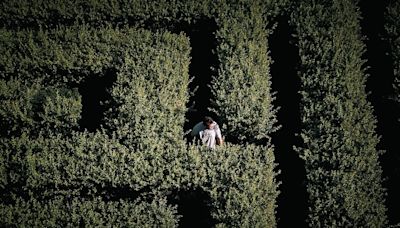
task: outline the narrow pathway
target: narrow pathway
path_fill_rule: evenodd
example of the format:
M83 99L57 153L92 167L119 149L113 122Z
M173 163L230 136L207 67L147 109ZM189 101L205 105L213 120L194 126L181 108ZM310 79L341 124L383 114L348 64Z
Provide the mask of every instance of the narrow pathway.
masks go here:
M305 180L305 172L304 163L293 149L294 144L299 146L300 138L295 135L300 132L300 95L298 94L300 87L300 80L297 75L296 68L299 62L299 54L291 35L294 30L289 27L288 21L288 17L283 16L278 19L278 25L274 32L269 38L269 47L271 52L271 56L274 62L271 66L272 86L273 91L277 92L275 104L280 107L277 115L278 123L283 127L272 135L272 142L275 147L276 162L281 173L277 179L282 182L279 189L281 191L277 200L278 206L277 210L278 226L283 228L296 226L297 227L306 227L307 199Z

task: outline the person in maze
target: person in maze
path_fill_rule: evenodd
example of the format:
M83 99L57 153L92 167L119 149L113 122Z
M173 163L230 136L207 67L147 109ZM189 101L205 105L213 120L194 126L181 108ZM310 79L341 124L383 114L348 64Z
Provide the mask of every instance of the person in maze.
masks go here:
M214 149L217 145L221 145L223 144L223 140L222 136L221 131L218 124L210 117L209 116L205 116L202 121L196 124L193 128L191 132L191 136L195 136L199 137L203 144L212 149Z

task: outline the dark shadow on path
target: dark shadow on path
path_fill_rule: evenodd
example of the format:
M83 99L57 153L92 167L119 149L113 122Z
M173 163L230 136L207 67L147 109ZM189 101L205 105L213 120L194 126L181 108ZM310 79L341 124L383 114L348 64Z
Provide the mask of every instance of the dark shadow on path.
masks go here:
M184 31L190 40L191 50L191 62L189 66L189 74L192 79L191 83L189 85L189 90L195 92L190 98L188 104L188 110L186 114L186 122L184 126L185 132L189 130L197 123L201 121L204 115L209 115L218 121L217 117L208 111L212 97L210 85L212 80L212 76L214 73L212 68L216 69L218 65L218 60L217 56L214 52L217 46L217 42L214 34L217 28L215 21L211 19L199 19L193 24L180 24L175 27L174 32Z
M281 191L277 200L278 206L277 210L278 226L283 228L292 227L294 223L296 227L306 227L307 201L307 196L305 182L305 167L303 162L293 148L294 145L299 146L301 141L296 135L300 130L300 94L298 93L300 89L300 78L298 77L296 68L300 61L298 50L291 36L294 30L288 25L288 17L282 16L278 19L278 25L274 32L269 38L269 46L273 62L271 66L272 84L272 89L277 92L275 104L280 107L277 115L278 123L283 127L272 135L272 142L275 146L275 154L279 169L282 173L278 176L278 180L282 182L279 189Z
M112 99L108 91L116 80L116 73L113 69L108 69L102 76L94 75L86 79L84 82L79 85L79 92L82 97L82 107L81 118L79 123L81 130L87 129L88 131L93 132L101 126L106 108L102 103L106 101Z
M178 205L178 214L182 215L182 216L179 222L179 228L203 228L214 227L216 222L212 219L211 214L211 206L207 204L211 202L210 196L200 188L195 189L181 190L177 190L172 193L169 197L168 202L174 205Z

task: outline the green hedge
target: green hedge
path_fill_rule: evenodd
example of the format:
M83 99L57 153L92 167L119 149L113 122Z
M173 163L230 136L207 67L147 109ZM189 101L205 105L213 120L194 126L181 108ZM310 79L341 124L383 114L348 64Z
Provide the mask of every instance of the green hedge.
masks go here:
M28 200L21 198L17 198L14 205L0 205L0 225L10 227L16 226L23 227L119 227L177 227L179 216L178 217L176 207L168 205L166 199L160 198L155 198L149 202L142 200L128 201L124 200L114 201L105 201L98 197L90 199L85 199L74 197L70 197L56 196L50 200L42 201L32 198Z
M33 190L50 186L49 195L56 190L70 189L78 192L84 189L94 189L99 186L107 186L121 188L127 187L133 191L154 190L160 189L164 190L176 186L180 186L182 181L190 182L190 180L182 177L190 170L185 169L186 161L183 156L185 152L184 144L173 147L169 144L162 147L148 147L144 150L139 147L132 149L119 143L117 139L108 137L105 133L81 133L77 132L70 137L61 134L33 139L26 135L16 138L2 140L2 156L4 163L2 175L2 188L14 185L26 187ZM40 194L48 195L44 189Z
M114 29L108 27L97 29L76 25L72 27L62 27L52 30L25 30L14 32L2 30L2 60L2 107L1 111L2 123L7 128L1 141L1 187L4 194L0 200L5 205L13 194L25 195L30 191L34 193L34 197L44 197L53 198L56 194L80 196L86 190L88 195L104 194L108 193L96 193L101 187L128 188L132 191L139 191L146 187L146 191L153 191L164 186L180 186L165 181L165 177L177 181L173 174L176 160L174 156L176 152L182 153L182 131L187 93L189 54L188 39L184 36L164 32L154 33L136 28ZM96 133L79 132L73 131L80 117L81 105L81 98L76 89L68 90L71 85L77 87L89 77L100 74L98 80L108 76L103 73L109 68L117 70L117 81L109 92L112 97L109 114L104 122L109 127L106 131L100 127ZM123 132L124 124L130 123L140 111L144 112L131 127L131 132ZM36 222L35 203L27 214L27 222ZM121 136L142 136L143 140L125 141ZM171 219L159 213L156 217L159 221ZM18 211L18 205L14 204L15 208L8 206L3 210ZM160 137L149 138L152 144L146 145L146 138L159 135ZM125 122L112 122L111 115ZM172 144L176 150L168 152ZM122 140L130 149L120 144ZM126 110L127 105L135 110Z
M251 145L236 145L228 144L217 150L201 152L200 157L202 160L202 167L200 171L206 172L205 181L201 187L209 193L213 201L212 204L213 208L212 215L217 222L216 227L276 227L276 199L279 193L276 178L277 173L273 149L269 147ZM199 173L201 178L203 173Z
M304 145L297 149L305 162L307 177L307 186L309 197L309 206L308 223L310 227L329 227L336 226L343 227L347 226L356 227L383 227L387 224L386 211L384 200L385 191L382 187L382 171L378 160L379 152L376 148L379 139L375 132L376 122L371 104L367 100L367 93L365 89L366 77L362 55L365 49L362 39L359 22L360 13L354 2L347 0L341 0L330 2L319 2L310 0L301 2L293 14L292 21L295 26L299 44L301 89L302 98L301 105L302 130L301 135Z
M126 56L135 55L141 51L140 47L146 44L150 45L155 41L161 43L164 41L167 43L166 39L174 39L158 33L153 34L149 31L135 27L127 28L115 29L110 26L96 28L85 25L64 26L60 25L57 29L45 30L41 29L37 30L26 29L17 31L2 29L0 31L0 52L3 54L0 56L1 78L8 79L13 77L22 80L30 82L40 80L45 80L46 85L53 84L70 85L74 83L81 83L85 79L99 73L101 77L107 69L118 69L123 65ZM179 47L176 43L174 47ZM181 38L176 41L181 41Z
M220 226L239 226L243 225L251 227L265 226L276 227L275 211L276 207L276 198L278 194L276 179L276 166L272 148L250 145L236 145L228 144L216 150L212 150L196 145L168 150L148 151L133 151L100 133L87 134L79 133L70 138L60 136L49 138L41 138L31 139L24 137L13 139L2 145L8 148L2 148L2 163L8 166L2 166L2 188L17 186L4 196L10 198L23 189L26 195L32 195L31 199L40 199L47 204L51 204L51 199L57 196L74 197L81 200L84 196L94 197L98 196L109 197L110 192L103 190L108 187L119 189L126 188L133 194L151 197L159 195L166 197L173 189L189 189L199 187L209 194L212 211L212 216ZM12 204L16 207L6 206L5 211L10 210L13 217L19 210L18 199ZM35 208L25 210L34 210L26 214L30 219L35 219ZM5 206L10 199L3 199L3 206ZM63 213L67 216L68 211Z
M110 93L112 97L113 107L107 112L106 119L106 126L114 131L123 142L131 148L135 148L147 146L153 146L162 148L169 144L179 143L183 138L183 127L185 120L186 104L188 100L189 68L190 59L189 55L190 51L189 40L182 34L178 36L168 33L161 34L159 41L149 33L140 40L140 44L131 47L131 51L126 53L122 58L123 65L117 74L117 79L112 88Z
M269 138L270 134L277 129L276 122L276 108L271 104L274 99L271 90L271 85L269 71L271 60L268 54L267 39L269 30L267 28L269 24L273 24L264 17L264 5L257 1L252 3L244 1L242 4L232 4L231 7L225 7L225 11L221 10L217 21L218 29L216 35L218 42L217 53L220 64L218 71L218 75L213 78L212 85L212 89L214 96L213 109L220 118L222 123L222 130L226 136L227 140L240 143L249 142L258 142L263 139Z
M9 81L0 80L0 97L2 98L0 102L0 111L1 137L7 137L20 135L24 132L34 136L40 133L57 133L70 134L73 129L77 129L82 107L81 102L81 97L76 89L70 89L65 87L45 86L39 83L24 83L18 80L13 79Z
M8 1L2 2L0 13L0 21L2 25L9 28L22 27L55 27L60 24L83 23L89 23L94 26L103 25L111 21L114 24L131 24L131 23L143 25L147 21L156 22L163 21L167 22L182 21L190 21L202 15L210 15L215 9L215 5L212 1L206 0L197 1L193 0L187 1L150 1L140 0L126 1L122 0L102 1L98 1L92 0L88 1L80 0L66 1L62 0L54 1L36 1L18 0L16 1ZM168 23L162 23L161 26L166 26Z
M116 25L136 25L145 26L150 23L154 26L160 28L167 27L176 22L192 22L197 19L203 17L215 18L218 11L224 10L231 7L232 2L226 1L194 0L179 1L179 0L170 1L165 0L159 1L133 0L129 1L123 0L100 1L92 0L87 1L83 0L32 1L25 0L15 0L1 2L0 13L0 23L1 27L11 28L22 27L33 27L54 28L61 24L66 25L77 23L87 23L93 26L97 26L110 23ZM276 1L267 1L263 2L264 14L270 17L278 15L282 9L286 7L289 1L287 0L280 0ZM254 1L246 0L242 0L239 2L249 5Z

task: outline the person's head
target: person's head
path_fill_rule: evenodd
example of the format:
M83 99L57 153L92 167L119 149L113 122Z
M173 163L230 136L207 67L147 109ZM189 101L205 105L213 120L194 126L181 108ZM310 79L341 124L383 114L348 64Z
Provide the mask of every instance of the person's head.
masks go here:
M205 116L203 119L203 124L208 128L206 129L210 129L213 122L214 122L212 118L208 116Z

